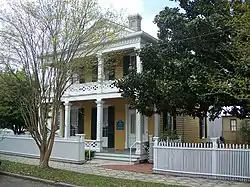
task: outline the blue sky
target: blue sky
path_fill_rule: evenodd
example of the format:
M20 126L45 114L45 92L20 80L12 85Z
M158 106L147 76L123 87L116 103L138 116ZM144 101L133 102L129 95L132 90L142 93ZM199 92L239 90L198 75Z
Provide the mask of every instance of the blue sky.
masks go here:
M178 5L179 4L174 1L162 0L143 0L144 4L143 3L143 7L144 5L143 10L141 14L143 18L144 16L145 18L142 23L142 26L145 31L152 35L156 37L157 29L156 24L155 26L152 22L155 16L156 15L167 6L170 7L177 7ZM151 23L150 21L151 19ZM144 22L145 20L145 24Z

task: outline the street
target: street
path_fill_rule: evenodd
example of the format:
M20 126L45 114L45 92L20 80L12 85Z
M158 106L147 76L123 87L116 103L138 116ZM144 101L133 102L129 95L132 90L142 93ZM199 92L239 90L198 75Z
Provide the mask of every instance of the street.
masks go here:
M50 185L37 182L30 181L17 178L3 175L0 175L0 187L56 187Z

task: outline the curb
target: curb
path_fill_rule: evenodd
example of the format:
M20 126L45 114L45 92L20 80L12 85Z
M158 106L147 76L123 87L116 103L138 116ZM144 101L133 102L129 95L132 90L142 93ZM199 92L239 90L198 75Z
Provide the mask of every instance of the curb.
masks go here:
M61 187L81 187L79 186L65 183L59 182L55 182L57 181L43 179L35 177L22 175L21 174L17 174L8 172L0 171L1 176L2 175L9 176L22 179L26 180L35 181L33 182L38 182L51 185Z

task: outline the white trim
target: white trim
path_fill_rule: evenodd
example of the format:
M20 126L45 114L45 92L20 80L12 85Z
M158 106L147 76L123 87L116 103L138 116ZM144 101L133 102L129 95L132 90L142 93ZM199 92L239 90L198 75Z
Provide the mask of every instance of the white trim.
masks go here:
M101 94L95 95L97 94L90 95L74 96L70 96L64 97L62 98L62 102L66 101L70 102L71 101L77 101L92 100L108 99L118 98L122 98L121 93L108 93L106 94Z

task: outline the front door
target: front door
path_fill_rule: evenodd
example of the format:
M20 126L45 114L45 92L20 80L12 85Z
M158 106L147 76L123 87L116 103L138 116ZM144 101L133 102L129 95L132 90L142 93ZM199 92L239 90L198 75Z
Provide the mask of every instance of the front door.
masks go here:
M114 128L115 117L114 113L115 111L114 106L110 106L107 108L103 108L103 143L102 145L103 147L114 148L114 140L115 142L114 131L115 131Z
M78 132L76 133L80 134L84 134L84 108L79 108L78 111Z
M108 148L114 148L115 146L115 110L114 106L109 106L108 109Z
M128 128L129 126L128 131L129 132L128 135L129 133L128 140L128 147L129 149L136 140L136 111L134 110L129 110L128 113Z

